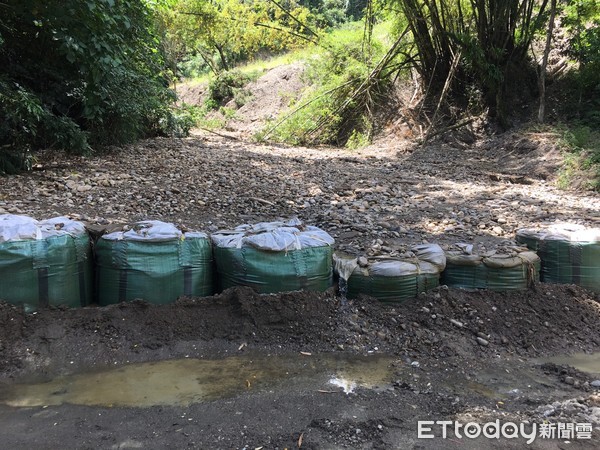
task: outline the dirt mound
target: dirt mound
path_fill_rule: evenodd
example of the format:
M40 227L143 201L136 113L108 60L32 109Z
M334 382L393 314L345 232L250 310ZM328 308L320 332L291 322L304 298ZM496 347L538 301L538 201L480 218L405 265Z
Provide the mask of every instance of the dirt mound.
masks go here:
M265 125L267 121L276 119L279 115L289 107L290 103L298 98L304 86L302 78L304 67L300 62L288 65L280 66L270 70L255 81L248 84L245 88L250 94L250 99L236 111L235 118L227 123L227 129L238 131L244 136L248 136L258 131ZM232 101L227 106L234 107L236 103Z
M177 95L177 100L179 104L196 105L202 105L206 97L208 89L207 83L186 82L179 85L175 86L175 90Z
M244 391L235 397L182 406L158 406L142 408L65 405L20 408L0 404L1 438L10 448L29 448L32 442L45 442L51 447L77 447L84 441L90 449L100 442L123 448L162 446L232 448L293 448L393 448L414 446L417 420L506 421L572 421L596 423L593 397L581 398L593 390L594 378L569 367L537 363L533 368L528 357L576 351L597 351L600 347L600 307L595 296L576 287L539 285L535 291L508 293L470 292L442 287L396 307L385 307L369 297L346 302L330 292L320 294L303 292L261 295L248 288L234 288L214 297L181 299L175 304L156 306L138 301L101 308L49 309L26 315L19 309L0 302L0 380L6 389L29 380L44 381L72 373L113 369L120 372L122 364L183 358L218 359L246 352L266 358L279 354L303 357L308 371L321 352L366 353L394 355L387 390L359 389L351 395L326 386L296 384L295 372L286 373L288 384ZM490 446L487 441L472 448L507 448L504 441ZM35 424L24 434L23 423Z
M102 308L50 309L27 315L17 308L3 303L0 312L1 345L0 368L4 375L40 366L51 371L70 364L85 366L142 359L144 351L172 352L183 342L227 342L223 348L253 346L273 348L279 351L347 351L358 352L381 351L418 358L470 357L474 353L484 358L502 352L527 356L536 356L559 352L591 351L600 347L600 323L594 319L600 312L600 306L587 291L571 286L552 286L551 292L541 283L536 291L507 293L477 292L440 288L393 308L385 307L373 299L365 297L346 302L330 293L293 292L262 296L249 288L234 288L214 297L181 299L175 304L155 306L139 301ZM42 362L48 359L53 361L51 366Z
M225 122L224 130L240 138L249 138L265 126L267 122L276 119L284 111L289 108L290 104L298 98L305 85L302 76L304 72L304 65L299 62L288 65L284 65L268 70L256 80L251 82L243 88L245 94L241 96L246 99L244 104L238 108L239 99L229 101L225 107L236 112L232 117L227 117L219 110L212 111L209 117ZM187 82L177 86L178 102L192 105L203 105L207 95L208 88L207 83Z

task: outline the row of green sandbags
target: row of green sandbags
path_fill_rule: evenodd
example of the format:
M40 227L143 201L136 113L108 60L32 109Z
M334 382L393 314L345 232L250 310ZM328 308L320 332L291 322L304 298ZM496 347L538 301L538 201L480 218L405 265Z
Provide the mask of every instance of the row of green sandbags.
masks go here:
M231 231L222 231L212 235L212 246L207 234L182 232L173 225L155 221L140 222L127 231L106 234L95 243L95 289L92 289L92 262L88 236L83 225L65 218L55 218L41 223L25 216L0 216L0 298L30 307L61 304L80 306L90 303L94 290L96 300L102 305L141 298L154 303L172 302L181 295L198 296L212 295L217 285L219 290L238 285L252 286L262 293L296 290L325 290L332 285L332 238L319 228L306 226L297 220L241 226ZM336 259L337 273L346 273L341 283L348 296L355 297L360 293L374 296L384 302L398 302L439 285L441 279L444 284L457 287L499 290L525 289L530 283L537 280L540 269L539 258L532 252L519 251L514 254L480 256L464 251L449 251L446 255L438 245L430 244L414 247L411 260L376 259L360 266L357 259ZM552 265L546 264L546 281L551 281ZM574 271L581 277L581 271L572 269L567 282L572 281ZM213 247L217 274L213 274ZM585 280L598 281L598 277L584 276Z
M117 232L102 236L95 245L98 303L102 305L141 298L152 303L163 303L172 302L180 296L207 296L232 286L251 286L261 293L273 293L282 291L305 290L325 291L332 284L332 247L334 240L325 232L316 227L308 226L297 220L293 219L287 222L273 222L239 226L233 230L217 232L209 237L202 233L182 233L172 225L159 222L143 222L126 232Z
M332 285L332 252L333 238L319 228L307 226L297 220L241 226L231 231L225 231L214 234L211 242L205 233L181 232L174 225L156 221L140 222L128 230L105 234L95 241L93 259L88 234L82 224L63 217L40 222L25 216L0 215L0 299L23 305L29 310L50 305L85 306L94 300L103 305L136 299L142 299L154 303L170 303L182 295L203 296L215 294L215 285L219 290L238 285L252 286L262 293L295 290L325 290Z
M393 258L386 257L366 259L360 264L357 258L334 257L336 271L340 278L340 289L352 299L359 294L370 295L385 303L398 303L443 284L453 287L469 289L484 289L503 291L527 289L532 283L539 280L540 260L535 253L524 248L514 247L485 255L473 254L473 245L459 244L453 249L446 251L436 244L423 244L412 248L409 254Z
M516 241L526 245L532 250L537 252L541 259L541 280L548 283L575 284L600 293L600 228L587 228L579 225L569 224L559 224L543 229L524 229L517 231Z

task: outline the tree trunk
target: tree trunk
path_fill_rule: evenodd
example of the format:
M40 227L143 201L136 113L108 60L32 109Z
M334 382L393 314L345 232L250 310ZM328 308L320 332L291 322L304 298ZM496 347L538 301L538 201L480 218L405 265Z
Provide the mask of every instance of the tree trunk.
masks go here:
M222 66L223 71L228 71L229 67L226 56L225 55L222 46L215 44L215 47L218 51Z
M549 23L547 32L545 48L540 69L539 84L539 90L540 100L538 114L538 123L544 123L545 109L545 77L548 58L551 47L551 43L554 26L554 22L556 10L556 0L552 0L551 2Z

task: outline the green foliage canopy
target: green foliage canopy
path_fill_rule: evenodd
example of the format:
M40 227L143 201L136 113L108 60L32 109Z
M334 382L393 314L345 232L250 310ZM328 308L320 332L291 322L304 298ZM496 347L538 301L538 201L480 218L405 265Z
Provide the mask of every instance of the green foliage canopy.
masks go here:
M216 0L209 2L202 0L173 0L168 8L163 8L158 17L164 40L169 47L172 60L181 60L187 55L199 53L215 74L221 70L230 70L236 62L249 59L260 51L277 52L294 48L304 44L311 39L311 30L304 25L314 24L314 19L310 11L293 0L286 1L285 5L267 0L258 0L250 2L235 0Z
M171 96L164 74L164 65L153 28L153 23L149 7L144 0L4 0L0 5L0 147L15 152L29 148L52 147L81 152L87 150L90 144L115 144L129 142L159 129L160 123L168 113L168 106Z

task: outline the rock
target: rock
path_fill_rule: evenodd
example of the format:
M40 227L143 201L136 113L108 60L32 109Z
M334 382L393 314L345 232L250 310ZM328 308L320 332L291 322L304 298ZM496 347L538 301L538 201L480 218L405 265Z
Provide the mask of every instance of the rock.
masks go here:
M595 380L590 383L591 386L596 388L600 388L600 380Z
M573 377L567 376L564 380L565 383L570 385L574 385L575 381L575 379Z
M357 262L360 267L367 267L368 265L368 260L366 257L362 256L358 258Z
M479 345L484 346L488 346L489 344L489 342L487 340L480 337L477 337L476 339Z
M503 235L504 233L504 229L498 226L494 226L492 229L492 232L498 235Z
M460 328L462 328L464 326L462 322L459 321L454 319L450 319L450 322L454 325Z

